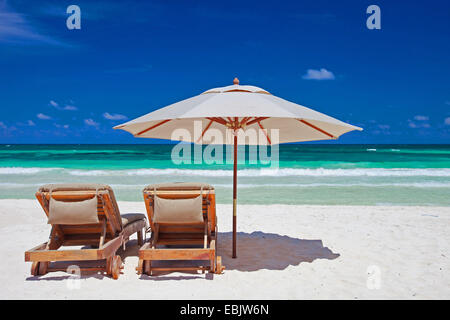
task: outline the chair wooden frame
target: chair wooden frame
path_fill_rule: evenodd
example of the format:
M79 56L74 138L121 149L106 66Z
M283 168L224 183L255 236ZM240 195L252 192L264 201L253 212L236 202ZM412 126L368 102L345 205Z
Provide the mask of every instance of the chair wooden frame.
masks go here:
M217 255L217 247L218 233L215 203L215 194L214 190L203 190L202 194L203 206L202 207L204 222L200 224L169 224L155 223L153 218L154 214L154 190L144 189L143 194L150 226L151 234L150 240L142 246L139 251L139 263L136 269L138 274L142 274L153 275L153 271L164 271L168 272L177 271L194 271L199 270L203 272L207 271L211 273L221 274L225 268L222 264L221 257ZM170 267L156 267L151 264L156 260L196 260L209 262L208 266ZM157 197L168 199L193 198L199 196L200 192L200 188L197 190L156 190ZM185 248L191 245L199 245L204 246L201 248ZM176 248L160 248L161 245L165 245L176 246Z
M79 266L80 270L103 271L117 280L123 267L120 256L116 255L116 251L128 241L131 235L137 232L138 244L143 245L143 232L145 232L146 223L144 219L132 222L123 227L120 213L116 211L117 206L107 190L73 190L69 191L54 191L51 195L55 200L66 201L81 201L97 197L98 201L97 209L99 224L65 225L52 225L49 240L25 252L25 261L32 261L31 274L35 276L42 275L52 271L66 271L66 269L50 266L51 261L83 261L106 260L105 267L85 267ZM48 218L49 214L49 207L50 193L46 191L37 191L36 197ZM61 246L83 246L88 245L98 247L98 249L58 250Z

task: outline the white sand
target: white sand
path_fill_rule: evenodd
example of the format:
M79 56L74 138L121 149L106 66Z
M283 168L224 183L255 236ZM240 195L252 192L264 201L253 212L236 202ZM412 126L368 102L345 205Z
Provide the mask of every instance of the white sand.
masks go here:
M219 227L219 252L227 269L224 274L211 277L203 274L174 273L155 277L137 276L134 269L137 264L137 242L132 240L126 252L118 251L125 263L124 274L116 281L100 274L82 274L79 289L69 289L71 282L65 272L53 272L41 277L30 277L30 263L24 263L24 251L48 239L49 228L44 214L35 200L0 200L0 238L1 242L0 299L85 299L93 298L150 299L328 299L450 299L450 207L293 206L281 205L264 206L250 205L238 205L238 259L231 259L231 205L218 205ZM145 212L143 203L118 202L122 212Z

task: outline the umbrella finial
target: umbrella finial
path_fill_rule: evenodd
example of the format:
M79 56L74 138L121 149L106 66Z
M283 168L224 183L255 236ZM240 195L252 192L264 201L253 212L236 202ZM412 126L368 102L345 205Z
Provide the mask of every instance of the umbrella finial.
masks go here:
M235 85L239 85L239 80L236 76L233 81L234 86Z

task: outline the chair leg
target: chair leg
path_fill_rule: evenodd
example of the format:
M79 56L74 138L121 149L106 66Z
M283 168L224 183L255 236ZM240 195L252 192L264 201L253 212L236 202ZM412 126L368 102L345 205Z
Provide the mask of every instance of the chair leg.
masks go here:
M33 262L31 268L31 274L34 276L43 275L47 274L49 262L43 261L39 261L41 262Z
M142 246L144 242L143 239L143 231L141 230L140 229L137 233L137 237L138 245L141 246Z
M47 274L48 270L49 262L40 262L39 265L39 275L43 275Z
M32 263L31 270L31 274L34 276L38 276L39 274L39 270L40 262L35 261L35 262Z
M111 256L106 259L106 274L108 275L112 275L112 268L113 256Z
M151 261L149 260L145 260L144 263L144 269L143 273L147 274L147 275L151 276Z
M222 266L222 261L221 256L217 256L216 268L216 272L214 273L219 274L221 274L225 268L226 267Z
M137 274L140 275L144 273L145 273L144 266L144 262L141 258L140 260L139 258L138 265L136 268Z
M112 260L112 274L111 274L114 280L116 280L119 278L121 271L123 268L121 257L119 255L115 255Z

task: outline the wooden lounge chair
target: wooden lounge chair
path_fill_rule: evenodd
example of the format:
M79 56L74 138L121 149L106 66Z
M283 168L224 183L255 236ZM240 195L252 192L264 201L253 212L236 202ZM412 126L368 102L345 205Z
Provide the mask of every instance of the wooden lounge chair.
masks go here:
M151 232L150 240L143 245L139 251L139 263L136 269L139 274L152 275L153 271L200 271L220 274L224 269L220 256L217 256L217 239L218 233L215 206L215 195L214 188L208 184L178 183L148 185L143 191ZM181 266L158 267L151 263L160 260L195 260L203 264L198 266Z
M25 252L25 261L32 261L31 274L35 276L45 274L50 271L66 271L62 267L53 267L50 262L65 261L80 261L105 260L106 263L99 261L100 266L90 267L83 267L79 265L80 270L104 271L115 279L119 277L122 264L120 256L116 255L116 251L127 242L132 234L137 233L139 246L143 244L143 233L146 227L146 219L144 214L126 214L121 216L115 198L113 191L108 185L94 184L49 184L41 187L36 194L36 196L48 218L48 223L52 225L49 241L39 245L32 249ZM62 246L90 246L90 248L74 250L57 250Z

